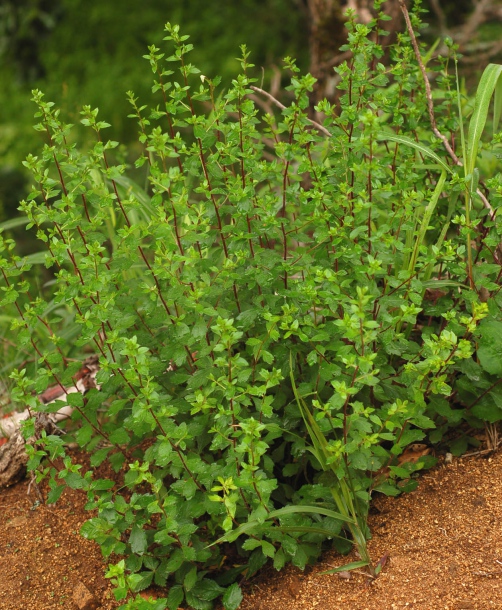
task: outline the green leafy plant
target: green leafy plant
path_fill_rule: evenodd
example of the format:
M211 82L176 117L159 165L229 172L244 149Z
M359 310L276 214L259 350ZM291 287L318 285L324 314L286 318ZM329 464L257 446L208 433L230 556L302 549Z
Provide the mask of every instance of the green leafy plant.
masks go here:
M422 71L409 35L400 35L388 67L380 63L383 13L377 1L378 18L367 26L348 18L350 59L337 69L340 108L321 102L313 118L308 99L315 79L301 75L293 60L285 59L290 103L273 115L259 112L252 96L260 95L245 46L242 50L240 73L226 92L187 61L191 46L176 26L166 24L166 40L175 49L169 56L153 45L146 57L154 73L153 104L145 105L129 94L143 152L135 162L136 182L129 179L127 164L113 159L118 144L101 137L108 124L98 119L98 110L84 106L81 123L95 133L95 146L82 154L55 106L35 90L39 131L48 139L43 152L26 160L36 183L21 207L47 247L46 265L55 273L54 307L30 296L28 283L18 279L31 268L29 261L2 257L4 305L16 304L18 316L12 325L19 345L35 351L37 360L12 373L15 399L38 411L55 411L60 404L39 405L34 396L53 382L70 388L83 350L99 354L98 388L65 397L75 410L65 432L92 455L89 472L71 460L60 437L46 434L30 452L30 467L48 481L50 502L56 501L66 486L88 493L88 508L98 512L82 526L82 534L99 543L105 556L123 556L107 571L125 608L210 608L219 597L227 610L239 607L242 596L237 580L252 575L270 560L277 570L289 562L303 569L330 544L345 554L355 544L360 559L343 569L365 566L372 577L382 568L368 557L366 517L372 492L395 494L416 488L414 472L434 462L430 457L411 465L398 460L408 445L427 436L439 443L448 430L465 420L474 427L502 418L482 398L498 401L500 343L492 334L500 325L500 223L481 202L464 214L457 209L460 196L474 191L469 177L454 163L435 132L453 134L461 127L451 110L459 104L447 57L439 67L437 119L432 130ZM152 585L169 586L167 599L150 602L129 596ZM490 176L485 192L496 198L502 194L501 176ZM100 479L95 470L107 461L117 476ZM480 138L472 136L470 164ZM26 435L34 434L33 422L26 423ZM417 30L419 7L411 17ZM485 396L471 401L481 387Z

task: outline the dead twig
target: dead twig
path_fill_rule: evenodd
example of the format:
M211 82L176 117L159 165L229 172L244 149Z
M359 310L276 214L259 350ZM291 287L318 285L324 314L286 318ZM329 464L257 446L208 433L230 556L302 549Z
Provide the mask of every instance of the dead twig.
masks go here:
M448 30L447 25L445 14L441 7L439 0L430 0L431 7L436 15L438 22L441 35L446 35Z
M453 150L447 138L441 133L437 127L434 111L432 96L432 92L429 79L426 70L425 66L422 60L417 40L411 22L408 10L404 1L405 0L398 0L403 14L414 51L423 79L425 87L428 112L431 126L433 132L443 143L446 150L456 165L462 166L462 163Z
M456 37L456 41L461 45L471 39L475 34L479 28L488 18L488 16L493 7L493 3L492 0L478 0L475 4L475 8L463 26L460 32Z
M498 42L493 42L488 45L483 45L482 47L477 45L466 49L466 52L473 53L473 56L464 54L461 61L465 64L476 64L485 63L489 61L492 57L498 54L502 51L502 41L496 41ZM484 49L488 49L486 51L482 52Z
M260 88L255 86L249 87L256 92L263 95L275 104L279 108L282 110L286 110L286 106L266 91ZM324 134L329 137L331 137L331 133L321 124L311 119L307 119L310 124L311 124Z
M489 454L494 453L494 452L502 443L499 443L495 449L490 449L482 450L465 454L461 457L464 458Z
M487 436L487 449L469 453L464 455L463 457L470 457L480 455L484 455L491 454L498 450L499 447L502 447L502 438L499 434L497 424L490 424L486 423L485 428Z
M349 50L336 55L327 61L320 65L323 70L327 70L335 66L342 64L346 60L351 58L353 54L351 50Z
M458 157L451 146L447 138L438 129L435 117L431 86L420 52L417 40L411 22L408 10L404 0L398 0L406 23L407 28L418 64L423 78L426 94L427 105L430 122L433 133L442 141L445 149L453 161L458 166L463 167L463 163ZM478 188L476 193L480 198L485 208L489 211L490 218L493 222L495 219L495 212L482 191Z

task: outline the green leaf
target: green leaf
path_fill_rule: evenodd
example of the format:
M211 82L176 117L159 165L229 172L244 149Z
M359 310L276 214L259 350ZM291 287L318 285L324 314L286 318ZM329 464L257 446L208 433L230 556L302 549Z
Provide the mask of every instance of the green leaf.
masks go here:
M135 592L141 591L149 587L153 579L154 574L151 570L147 572L142 572L138 574L131 574L127 577L127 581L132 591Z
M141 554L145 552L147 547L147 542L146 533L143 528L136 525L134 525L131 530L131 533L129 538L129 542L131 546L132 551L137 554Z
M198 598L203 600L210 601L216 598L221 595L224 589L213 580L207 578L203 578L197 582L191 591Z
M305 545L300 544L297 548L292 560L293 565L297 567L302 570L304 569L308 562L308 555L305 551Z
M55 503L59 498L66 487L65 485L59 485L49 490L47 497L47 503L50 504Z
M167 603L169 610L178 610L178 608L182 603L184 599L184 593L183 588L179 585L173 585L169 590L167 598Z
M274 557L273 565L275 569L279 571L283 568L286 563L286 555L282 548L277 551L277 552Z
M88 483L80 474L74 472L70 472L63 478L68 486L73 489L83 489L87 487Z
M390 496L394 497L400 495L401 491L393 485L387 482L385 482L380 484L374 488L375 490L388 496Z
M502 323L495 320L483 320L479 327L479 332L481 336L478 347L477 354L480 364L485 371L493 375L502 376Z
M443 171L437 183L433 193L423 215L423 217L420 221L420 225L409 264L408 269L410 273L414 272L419 252L424 240L427 229L428 231L430 221L438 202L444 186L446 178L446 173Z
M502 420L502 409L498 407L493 399L489 394L484 397L480 402L470 409L471 414L485 422L494 423Z
M130 438L128 433L125 429L121 428L117 428L117 429L113 431L109 438L109 442L121 445L125 445L129 443Z
M183 586L185 590L187 592L191 590L194 586L197 581L198 574L197 573L197 568L194 566L186 575L183 582Z
M93 490L107 490L113 488L115 485L115 481L114 481L107 479L97 479L93 481L92 481L90 485L90 489Z
M249 559L248 564L248 570L246 576L248 579L254 574L267 562L267 558L260 549L255 549L252 553Z
M96 467L100 465L106 458L110 452L112 448L113 447L105 447L98 450L92 455L90 460L91 466Z
M186 592L186 601L190 608L192 608L195 610L212 610L213 606L212 602L204 599L197 596L192 592Z
M464 435L459 438L454 440L450 445L450 450L453 455L457 457L462 455L467 450L468 444L468 438Z
M495 89L494 100L493 128L493 133L496 134L498 126L502 112L502 78L498 77L497 84Z
M254 538L249 538L243 543L242 547L244 550L248 550L250 551L255 549L256 548L261 547L261 540Z
M88 443L92 436L93 430L92 426L88 423L84 423L80 429L76 432L75 438L78 444L82 447Z
M275 548L271 543L264 540L261 541L261 546L264 554L269 557L273 558L275 554Z
M237 610L242 602L243 596L241 589L237 583L233 583L231 586L226 589L222 599L223 605L226 610Z
M75 392L67 394L66 399L68 405L75 407L83 407L84 403L83 399L83 395L79 392Z

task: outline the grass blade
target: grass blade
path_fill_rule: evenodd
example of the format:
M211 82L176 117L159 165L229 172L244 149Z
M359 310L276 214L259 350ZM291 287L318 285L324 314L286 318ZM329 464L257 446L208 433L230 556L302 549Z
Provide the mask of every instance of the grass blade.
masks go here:
M436 207L443 189L446 178L446 173L443 171L438 181L434 191L424 213L414 247L410 263L409 264L409 272L413 273L417 261L420 248L423 242L433 213Z
M476 162L477 154L480 140L486 124L490 102L497 86L496 105L496 115L494 119L500 116L500 96L501 92L497 84L502 73L502 65L498 64L489 64L485 69L479 83L476 94L474 109L469 125L467 148L467 173L472 175Z
M354 570L359 568L368 566L370 562L364 561L357 561L326 571L322 572L319 574L324 575L338 573L338 572Z
M290 514L298 513L309 514L319 514L349 523L354 523L354 520L347 516L332 510L320 506L298 505L291 505L270 512L267 518L281 517Z
M441 166L441 168L451 174L452 170L437 154L428 147L421 143L404 136L396 135L392 133L381 133L377 136L379 140L390 140L413 148L432 159Z
M22 226L27 225L30 221L27 216L19 216L0 223L0 230L8 230Z
M493 133L495 134L497 130L501 115L502 111L502 78L499 78L495 89L494 98L494 106L493 129Z
M291 514L315 514L322 515L346 522L351 523L355 523L352 519L337 512L320 506L296 505L291 505L270 512L267 516L266 520L278 518ZM258 526L264 523L257 520L251 520L241 525L234 530L228 532L209 546L213 546L225 542L233 542L241 535L252 530Z

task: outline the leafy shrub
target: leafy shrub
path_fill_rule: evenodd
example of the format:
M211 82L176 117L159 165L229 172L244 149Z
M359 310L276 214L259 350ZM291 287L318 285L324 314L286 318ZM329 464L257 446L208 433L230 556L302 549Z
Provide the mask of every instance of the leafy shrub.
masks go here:
M30 466L49 478L49 502L56 501L66 485L84 490L97 514L82 527L82 534L99 542L105 556L125 556L109 568L118 600L153 583L170 586L168 598L151 604L155 607L209 609L220 595L226 609L238 608L242 597L236 579L253 574L270 559L278 570L288 562L302 568L316 559L329 540L343 553L351 549L344 532L349 530L362 558L351 567L365 565L375 573L366 549L366 515L372 491L394 494L416 487L412 472L432 463L395 464L405 447L433 432L435 441L464 419L472 425L500 419L500 305L500 223L480 201L474 168L454 166L430 126L426 92L408 35L399 36L389 68L380 63L379 24L366 26L349 21L352 59L337 69L340 109L323 102L317 108L322 124L309 118L310 76L300 76L292 59L285 62L291 77L291 103L275 116L258 111L247 50L242 49L241 72L228 91L217 92L218 79L211 80L186 61L191 47L176 26L166 25L166 38L175 48L171 57L152 46L147 57L155 75L153 106L143 106L129 93L144 152L135 165L145 173L144 189L127 177L127 166L111 162L116 143L101 139L107 125L91 107L84 107L82 123L97 134L92 153L82 155L55 107L35 91L40 130L49 139L41 155L26 159L36 183L23 208L48 248L47 266L56 269L55 304L75 314L63 337L47 302L29 299L27 284L14 281L29 265L21 260L6 274L4 304L17 302L20 316L14 324L20 346L32 344L39 357L36 377L23 370L15 372L16 397L40 411L56 410L59 404L37 405L31 391L39 393L54 381L69 386L81 363L68 360L85 348L100 354L99 388L66 397L75 408L71 430L79 445L90 452L93 469L108 460L117 473L123 471L124 487L85 472L66 455L61 437L45 436L31 453ZM455 117L458 97L444 59L437 79L438 132L452 134L462 126ZM34 341L33 329L47 316L48 341ZM499 175L486 183L498 197L502 192ZM170 66L179 67L179 83Z

